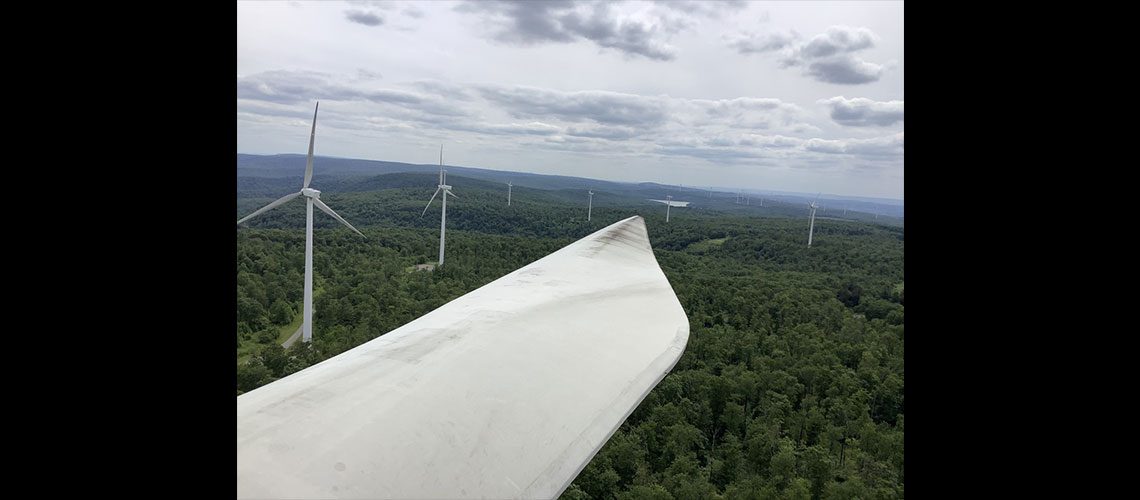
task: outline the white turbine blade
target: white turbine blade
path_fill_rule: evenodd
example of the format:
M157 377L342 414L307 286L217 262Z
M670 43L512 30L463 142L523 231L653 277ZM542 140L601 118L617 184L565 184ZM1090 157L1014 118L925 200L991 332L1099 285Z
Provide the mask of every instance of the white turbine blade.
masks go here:
M421 217L425 214L426 214L427 209L431 207L430 206L435 197L439 192L442 188L437 188L436 192L433 195L429 201L429 202L422 213L421 212Z
M444 192L447 194L445 195L449 195L453 197L458 198L458 196L454 194L449 190L448 190Z
M364 238L364 235L324 203L318 198L313 198L314 204L322 210L344 224L358 234Z
M247 216L237 221L237 225L241 223L263 213L288 201L301 195L300 191L285 196L276 200Z
M440 165L439 184L444 184L443 158L443 144L441 144L440 153Z
M318 101L315 109L309 144L305 176L304 181L303 188L307 188L311 182L313 167L313 158L315 134L315 130L317 111L319 108L319 101Z
M613 224L350 351L236 397L236 498L315 498L339 495L360 498L511 498L544 499L557 498L629 415L677 362L690 338L689 320L654 256L643 219L634 217Z

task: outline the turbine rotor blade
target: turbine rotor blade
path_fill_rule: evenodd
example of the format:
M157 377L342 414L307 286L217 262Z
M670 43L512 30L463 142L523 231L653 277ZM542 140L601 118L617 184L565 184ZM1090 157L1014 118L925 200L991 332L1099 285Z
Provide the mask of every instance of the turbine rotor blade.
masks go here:
M453 197L458 198L458 196L453 194L450 190L446 190L448 191L445 191L446 195L449 195Z
M324 203L318 198L313 198L313 201L316 206L345 225L351 229L359 235L365 237L361 232L354 227Z
M296 197L300 196L301 192L296 192L282 197L261 208L249 215L238 220L236 224L240 224L275 207L276 207Z
M313 168L313 157L317 111L319 108L319 101L318 101L315 109L309 144L307 159L305 176L303 186L303 188L308 188L311 181Z
M437 188L436 192L433 195L429 201L429 202L422 213L421 212L421 216L422 218L424 214L426 214L427 209L431 207L430 206L435 197L439 192L442 188Z

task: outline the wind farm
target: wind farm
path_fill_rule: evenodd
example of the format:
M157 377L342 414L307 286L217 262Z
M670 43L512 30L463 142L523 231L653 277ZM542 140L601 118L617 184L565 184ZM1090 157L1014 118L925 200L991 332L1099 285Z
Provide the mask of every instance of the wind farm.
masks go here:
M822 7L807 2L422 2L238 2L237 13L234 318L221 339L235 342L236 481L212 496L256 498L532 498L554 499L904 498L905 340L904 68L902 3L857 1Z

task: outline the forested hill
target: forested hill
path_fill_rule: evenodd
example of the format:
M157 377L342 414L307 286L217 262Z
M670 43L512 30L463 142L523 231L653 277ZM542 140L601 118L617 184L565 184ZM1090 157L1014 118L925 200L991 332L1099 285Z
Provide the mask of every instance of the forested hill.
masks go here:
M237 392L249 391L384 334L456 298L631 214L644 216L654 253L690 320L690 339L678 364L644 400L566 490L563 499L629 499L904 498L904 232L902 226L878 223L865 215L858 221L817 216L812 247L807 247L808 214L802 205L746 206L730 202L673 209L666 224L664 206L640 196L595 188L593 219L586 221L586 195L582 189L547 190L517 185L509 208L503 183L450 173L448 179L458 197L448 201L447 265L434 271L417 271L415 265L436 262L439 240L440 201L420 216L438 181L432 170L421 173L394 173L313 180L324 201L367 235L362 238L319 211L314 214L314 342L285 349L279 344L300 325L304 248L304 204L297 199L237 227ZM300 176L290 183L270 178L239 178L238 218L300 187Z

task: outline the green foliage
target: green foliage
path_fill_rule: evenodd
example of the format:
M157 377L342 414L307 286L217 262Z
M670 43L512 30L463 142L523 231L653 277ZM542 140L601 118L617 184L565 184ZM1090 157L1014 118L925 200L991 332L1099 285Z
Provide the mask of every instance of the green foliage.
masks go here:
M434 188L431 175L401 174L374 185L358 185L348 192L326 192L326 201L367 235L365 240L318 214L314 245L314 336L312 344L298 342L286 350L277 344L277 332L300 312L303 274L303 206L283 206L237 232L237 335L240 354L236 389L248 391L380 336L458 297L620 219L637 214L645 216L655 254L690 320L690 338L680 361L634 411L564 493L564 498L724 498L728 499L901 498L903 494L904 341L902 228L817 218L813 247L806 247L806 210L800 218L745 216L739 206L724 210L675 209L667 225L659 206L628 197L595 195L593 221L585 222L584 199L578 192L552 192L516 187L511 208L496 185L454 176L448 178L462 198L449 201L447 265L433 272L408 271L409 267L437 260L439 210L437 201L422 219L419 214ZM239 217L259 207L260 199L239 199Z

